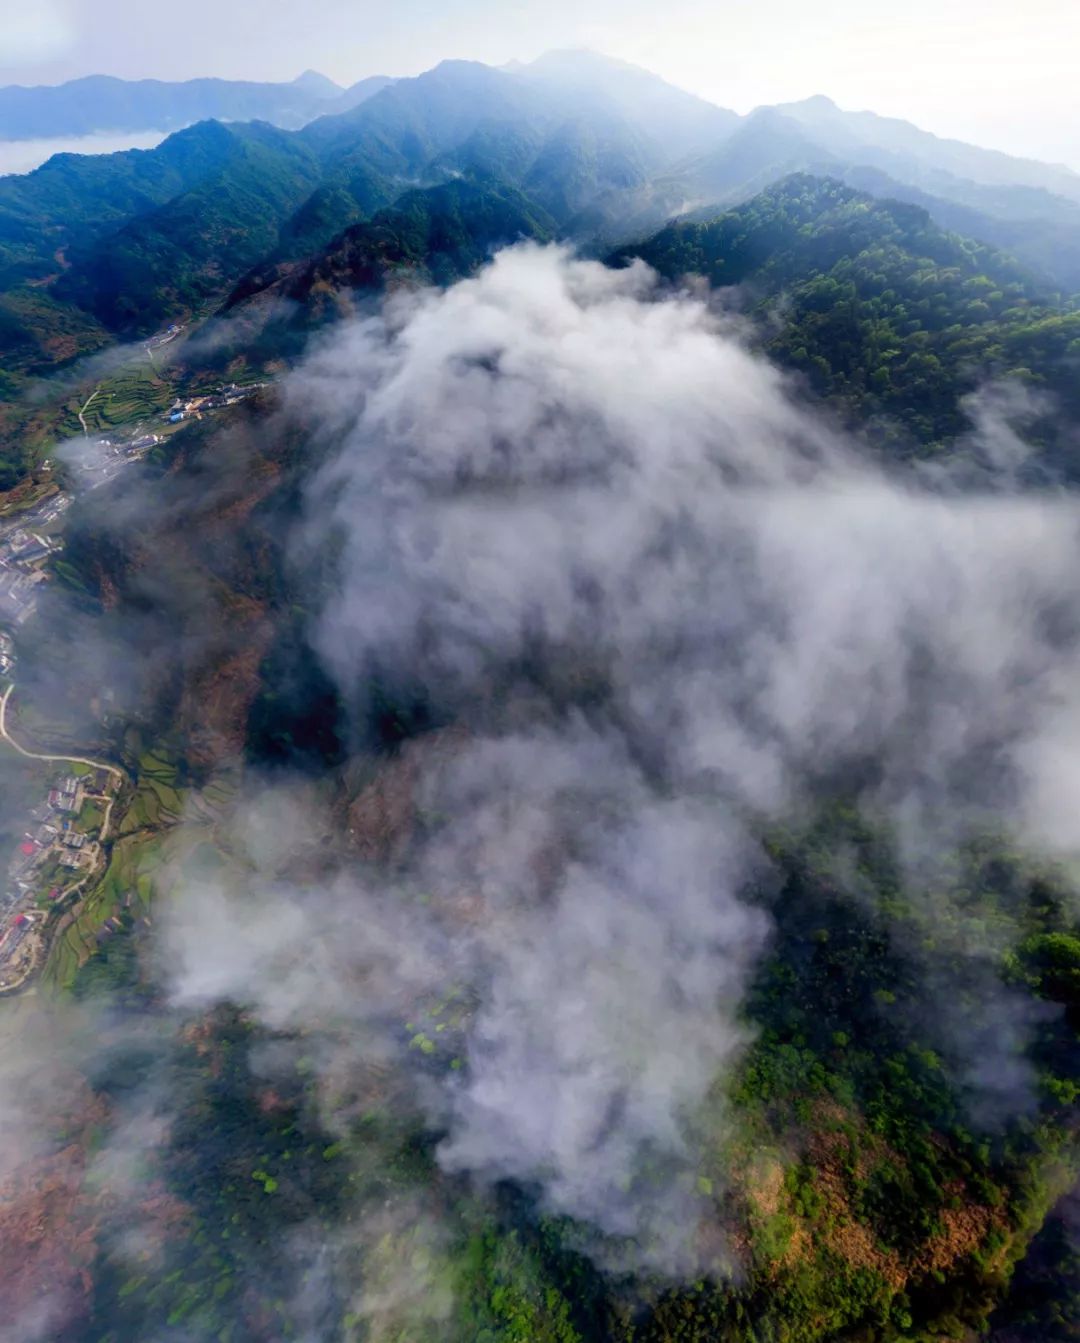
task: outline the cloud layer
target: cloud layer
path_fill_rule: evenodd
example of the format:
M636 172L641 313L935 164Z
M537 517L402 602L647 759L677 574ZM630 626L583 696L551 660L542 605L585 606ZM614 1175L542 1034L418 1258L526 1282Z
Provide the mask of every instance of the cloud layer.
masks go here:
M275 1037L252 1061L259 1096L303 1057L324 1126L343 1136L380 1105L424 1124L449 1185L485 1190L509 1179L582 1226L582 1244L602 1262L684 1275L725 1268L724 1250L701 1232L714 1190L700 1179L706 1146L725 1134L725 1085L752 1035L742 1007L769 942L775 873L761 842L771 825L808 818L825 795L855 797L896 835L912 899L956 842L988 823L1056 856L1077 851L1080 515L1072 497L1014 490L1020 451L1013 401L989 394L974 406L969 457L984 465L977 477L888 475L796 398L780 373L748 350L741 327L700 297L668 293L642 265L616 272L550 248L502 252L481 274L446 291L396 296L378 316L335 329L286 382L284 423L264 429L306 439L319 468L290 541L292 598L314 612L312 648L340 689L356 752L344 779L251 780L218 837L225 861L185 877L154 920L162 973L179 1023L219 1002L239 1002ZM926 900L951 956L926 969L927 997L941 1003L962 979L967 1006L927 1025L973 1099L973 1120L997 1124L1031 1099L1023 1051L1035 1019L999 986L995 935ZM341 1246L323 1246L315 1222L296 1228L298 1280L329 1281L357 1247L380 1289L353 1303L357 1316L426 1318L435 1337L448 1308L446 1281L433 1268L420 1295L394 1271L380 1227L414 1226L419 1257L433 1264L451 1239L438 1198L408 1197L363 1210ZM97 1162L121 1201L138 1178L138 1157L167 1130L174 1098L156 1081L116 1114L117 1141ZM859 876L836 854L836 887L864 899ZM22 1103L0 1107L4 1131L28 1126ZM394 754L369 749L395 735L409 738Z
M325 592L316 643L361 728L373 716L372 694L468 730L449 747L438 733L407 747L413 773L389 871L346 874L316 896L285 885L269 906L218 899L214 956L190 941L188 992L213 962L219 977L197 991L254 1000L273 1024L352 1018L392 1057L401 1019L459 994L464 1004L443 1040L412 1020L405 1049L424 1064L417 1094L445 1135L438 1153L446 1170L535 1186L547 1207L634 1242L645 1261L678 1272L695 1265L695 1124L746 1037L739 1004L769 933L761 894L772 880L758 841L766 823L807 812L824 791L857 792L900 836L912 883L975 826L999 822L1060 853L1073 851L1077 696L1077 510L1069 498L958 492L886 476L792 397L779 372L748 352L737 327L698 298L662 294L643 266L615 273L552 248L503 252L483 274L448 291L397 298L381 316L338 330L289 382L290 410L334 455L309 492L309 524L295 545L299 569ZM1020 1105L1026 1084L1021 1020L991 1067L986 1039L942 1037L955 1056L979 1049L965 1076ZM971 433L989 462L1012 433L987 400ZM325 936L300 937L306 900ZM961 954L986 958L995 948L980 942Z

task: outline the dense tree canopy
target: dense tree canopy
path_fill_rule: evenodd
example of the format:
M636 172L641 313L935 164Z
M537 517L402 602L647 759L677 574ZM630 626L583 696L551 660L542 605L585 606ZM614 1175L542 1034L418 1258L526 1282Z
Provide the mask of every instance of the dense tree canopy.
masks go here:
M890 437L902 448L904 435L922 451L946 445L970 425L962 399L990 379L1008 377L1052 394L1058 405L1074 413L1079 408L1080 312L1003 253L939 229L920 207L870 198L834 181L798 174L744 205L709 222L675 222L642 244L621 250L615 261L639 255L673 281L691 273L705 276L715 287L741 286L748 305L764 319L763 346L858 423L877 416L891 424ZM1049 415L1041 431L1070 474L1080 470L1073 445L1052 432Z

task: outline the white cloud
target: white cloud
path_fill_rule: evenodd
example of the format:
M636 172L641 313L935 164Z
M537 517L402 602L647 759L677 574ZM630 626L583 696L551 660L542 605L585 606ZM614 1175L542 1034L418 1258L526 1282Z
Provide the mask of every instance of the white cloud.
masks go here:
M149 131L140 133L98 133L93 135L17 141L0 141L0 175L27 173L44 163L55 154L70 153L89 155L96 154L108 154L127 149L151 149L161 142L169 132L159 131Z

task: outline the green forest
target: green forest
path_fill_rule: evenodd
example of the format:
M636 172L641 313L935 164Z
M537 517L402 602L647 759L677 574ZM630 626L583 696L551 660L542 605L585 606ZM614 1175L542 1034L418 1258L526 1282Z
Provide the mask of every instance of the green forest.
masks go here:
M1002 252L939 229L922 208L897 202L878 202L838 182L797 175L762 193L746 205L705 223L674 223L647 241L622 250L615 262L639 256L670 279L702 274L716 287L742 286L751 312L763 319L762 347L786 366L804 375L813 390L837 406L847 423L876 426L890 448L903 455L941 451L971 423L962 401L991 378L1007 378L1053 397L1052 408L1076 415L1080 327L1079 308ZM1032 434L1065 476L1077 470L1067 446L1053 441L1049 414L1040 444L1038 424Z

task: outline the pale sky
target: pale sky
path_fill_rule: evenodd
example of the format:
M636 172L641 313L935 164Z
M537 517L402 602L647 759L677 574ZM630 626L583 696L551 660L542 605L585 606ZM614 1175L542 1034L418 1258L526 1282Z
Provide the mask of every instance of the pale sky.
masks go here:
M673 82L736 111L825 92L843 107L905 117L931 131L1080 167L1080 0L669 0L299 0L183 0L182 4L156 4L151 0L0 0L0 83L51 83L90 73L180 79L203 75L255 79L290 79L309 66L346 85L369 74L413 75L450 56L501 64L514 57L526 60L554 47L586 46L644 65Z

